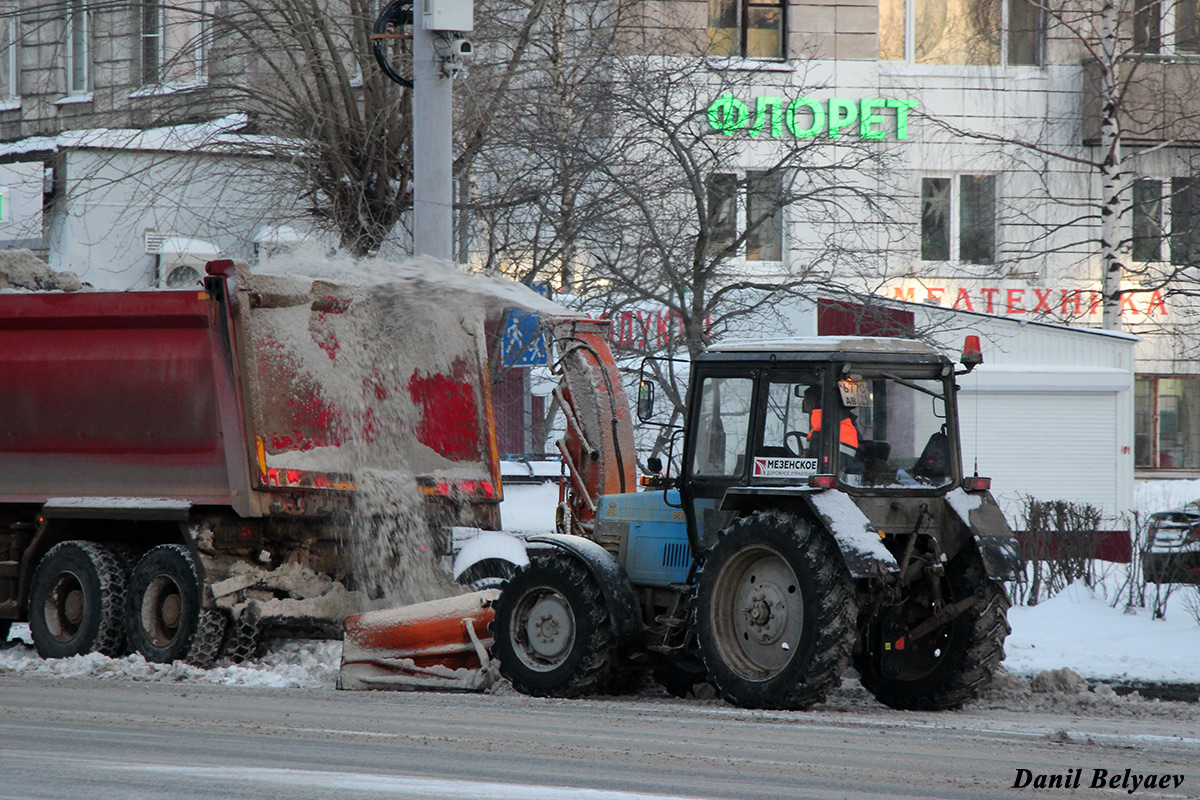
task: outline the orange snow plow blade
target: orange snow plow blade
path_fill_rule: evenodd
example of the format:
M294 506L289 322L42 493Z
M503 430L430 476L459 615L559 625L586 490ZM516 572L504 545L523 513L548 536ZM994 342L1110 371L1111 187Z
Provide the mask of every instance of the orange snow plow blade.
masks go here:
M493 618L492 602L500 593L493 589L394 609L366 612L345 619L343 653L337 688L351 690L374 689L437 689L459 691L484 691L495 681L495 674L487 651L493 640L488 627Z

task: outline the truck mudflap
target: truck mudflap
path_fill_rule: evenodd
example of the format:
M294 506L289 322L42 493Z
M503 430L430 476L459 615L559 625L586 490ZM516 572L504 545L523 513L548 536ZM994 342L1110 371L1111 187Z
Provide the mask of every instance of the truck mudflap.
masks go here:
M996 580L1012 580L1023 567L1024 559L1017 540L991 494L987 492L967 492L961 488L956 488L945 495L947 504L967 528L974 539L989 578Z
M539 534L527 537L527 542L549 544L567 551L579 558L596 580L608 606L613 632L618 640L639 635L643 632L640 605L626 571L607 550L593 541L577 536L565 534Z
M804 501L832 534L841 552L848 570L854 579L880 577L899 568L895 558L884 546L881 539L868 518L847 494L836 489L802 494Z

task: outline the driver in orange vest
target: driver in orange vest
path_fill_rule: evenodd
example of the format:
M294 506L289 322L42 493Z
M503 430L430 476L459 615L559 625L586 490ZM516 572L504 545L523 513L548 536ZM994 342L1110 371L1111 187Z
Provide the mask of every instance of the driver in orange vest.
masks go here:
M820 406L820 386L810 386L805 391L802 404L802 410L809 414L810 430L807 437L811 445L814 434L819 433L822 427L822 410ZM859 439L852 414L848 413L842 417L839 428L841 444L857 449L859 444Z

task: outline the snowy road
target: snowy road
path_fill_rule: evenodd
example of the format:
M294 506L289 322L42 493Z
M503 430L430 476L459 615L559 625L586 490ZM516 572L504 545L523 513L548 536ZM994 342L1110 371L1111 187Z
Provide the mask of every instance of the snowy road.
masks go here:
M967 711L943 714L907 714L886 710L849 692L809 713L749 712L711 701L643 697L578 701L539 700L508 693L478 696L419 693L363 693L1 675L0 726L6 737L0 752L0 798L114 800L132 798L478 798L522 800L633 800L637 798L970 798L974 800L1029 795L1012 786L1022 772L1081 781L1074 796L1127 797L1136 777L1182 776L1182 784L1148 790L1143 779L1133 796L1183 798L1200 796L1200 724L1194 706L1113 700L1109 705L1050 704L1018 711L978 704ZM1099 774L1116 785L1090 788Z

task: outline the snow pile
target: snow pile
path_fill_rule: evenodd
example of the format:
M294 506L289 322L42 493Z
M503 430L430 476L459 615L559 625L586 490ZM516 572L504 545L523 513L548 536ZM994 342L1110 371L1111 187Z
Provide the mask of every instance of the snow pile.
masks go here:
M178 662L162 664L148 662L139 654L113 659L97 653L61 659L42 660L31 645L27 626L19 625L13 628L15 642L0 651L0 673L39 677L116 679L141 682L198 683L249 687L331 689L336 685L342 646L340 641L298 640L276 643L262 658L237 665L225 665L206 670Z
M74 272L59 272L51 270L48 265L28 249L0 250L0 290L27 290L76 292L84 286Z
M1086 678L1096 679L1200 683L1200 624L1181 607L1166 619L1153 620L1149 609L1135 608L1127 612L1110 607L1103 597L1097 596L1080 584L1073 584L1062 592L1034 607L1021 606L1010 609L1008 619L1013 630L1005 645L1007 655L1004 665L1011 673L1026 675L1068 667Z

